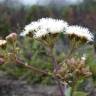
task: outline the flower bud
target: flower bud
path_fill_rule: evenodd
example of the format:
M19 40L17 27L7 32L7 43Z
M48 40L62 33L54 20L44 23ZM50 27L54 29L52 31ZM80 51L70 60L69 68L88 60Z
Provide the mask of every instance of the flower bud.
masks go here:
M3 62L5 62L3 58L0 58L0 65L3 64L5 63Z
M84 60L85 62L86 58L86 54L82 54L84 55L81 57L81 60Z
M13 33L9 34L7 37L6 35L6 40L11 43L14 43L17 39L17 34L16 33Z
M5 49L7 44L7 41L5 40L0 40L0 47L3 49Z
M88 66L86 68L82 68L82 70L81 71L84 76L88 77L92 75L92 74Z

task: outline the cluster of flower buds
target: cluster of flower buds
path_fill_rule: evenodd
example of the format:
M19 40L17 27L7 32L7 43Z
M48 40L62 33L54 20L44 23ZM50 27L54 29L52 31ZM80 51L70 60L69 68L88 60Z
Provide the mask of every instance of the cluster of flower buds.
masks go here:
M78 76L82 76L87 77L93 74L90 72L90 70L88 66L86 66L86 61L85 63L86 59L83 58L75 60L77 59L73 58L69 59L71 60L67 60L67 64L72 72Z
M9 56L9 54L7 48L9 46L7 46L9 42L13 47L14 45L17 40L17 34L16 33L12 33L10 34L8 36L7 35L5 40L0 40L0 47L2 50L1 51L0 60L0 64L4 64L4 63L8 62L9 58L8 60ZM14 56L11 56L11 60L12 58ZM4 50L4 51L3 52L3 50ZM5 52L5 50L6 50L6 51Z
M62 81L63 79L63 82L71 83L78 78L82 77L83 79L83 77L86 78L92 75L92 74L88 66L86 66L86 61L85 63L86 59L83 57L80 59L72 58L65 61L67 62L63 64L59 70L58 69L57 75Z
M13 33L9 34L7 37L6 35L6 40L11 43L14 43L17 39L17 34L16 33Z
M9 34L7 37L6 35L6 40L0 40L0 48L5 49L7 44L7 42L9 42L13 44L17 39L17 34L16 33L13 33Z
M56 73L56 76L63 82L67 84L71 83L72 81L72 74L69 69L67 65L64 63Z

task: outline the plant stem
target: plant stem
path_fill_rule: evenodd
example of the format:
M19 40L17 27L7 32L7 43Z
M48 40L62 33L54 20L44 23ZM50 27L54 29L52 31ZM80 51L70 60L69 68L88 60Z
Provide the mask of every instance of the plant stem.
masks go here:
M58 66L57 61L53 53L51 51L51 58L53 65L53 70L54 72L58 70Z
M71 96L74 96L74 91L72 86L71 92Z
M65 96L62 84L61 83L57 77L55 75L55 79L57 82L57 84L61 94L61 96Z
M70 42L71 44L72 45L70 50L68 54L65 58L65 60L71 57L73 53L76 49L75 45L76 47L75 43L76 44L74 40L72 41L74 42Z
M46 71L44 71L35 67L32 66L22 62L21 60L17 59L16 58L16 63L22 65L27 68L37 72L40 73L47 75L52 75L50 74Z
M49 52L53 65L53 71L56 72L57 72L58 68L58 64L54 54L53 53L53 49L51 48L49 48L50 54ZM56 81L61 94L61 96L65 96L64 92L63 87L59 79L57 79L59 78L55 76L54 78Z
M71 96L74 96L74 92L76 91L77 86L77 82L73 82L72 88L71 91Z

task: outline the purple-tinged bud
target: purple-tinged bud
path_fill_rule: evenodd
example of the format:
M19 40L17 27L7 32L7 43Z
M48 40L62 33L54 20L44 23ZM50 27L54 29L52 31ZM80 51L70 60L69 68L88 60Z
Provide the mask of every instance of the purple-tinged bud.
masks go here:
M17 34L16 33L13 33L9 34L7 37L6 35L6 40L11 43L14 43L17 39Z
M3 64L4 64L5 60L2 58L0 58L0 65Z

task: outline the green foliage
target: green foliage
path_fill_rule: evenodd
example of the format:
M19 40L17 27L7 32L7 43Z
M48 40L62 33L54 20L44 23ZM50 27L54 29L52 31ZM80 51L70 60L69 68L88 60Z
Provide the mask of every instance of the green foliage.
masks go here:
M51 66L51 62L49 58L46 58L47 56L46 52L45 54L45 49L37 42L33 40L32 42L32 40L28 41L30 40L25 40L24 46L25 45L26 45L23 51L23 53L21 52L22 55L25 61L27 61L29 64L41 69L48 70L52 71L50 70L52 69ZM35 83L36 83L36 84L41 82L41 83L45 84L49 84L53 81L49 78L50 77L44 76L42 74L31 72L30 71L27 78L28 82ZM30 57L31 56L33 57Z
M21 49L19 53L18 54L19 57L22 58L22 61L27 62L28 62L28 64L33 66L35 67L43 70L43 69L47 71L51 71L52 70L50 58L46 58L47 56L47 55L44 48L43 48L39 42L32 40L31 40L27 38L27 39L24 40L23 38L20 43L19 41L18 44ZM25 80L30 83L35 84L41 83L44 84L53 84L53 82L52 78L49 77L51 76L42 75L42 74L26 68L20 65L17 65L13 63L9 64L5 64L1 66L0 67L1 70L6 71L9 75L10 76L15 79ZM21 44L22 42L22 46Z
M0 15L0 35L4 37L5 36L9 34L10 30L10 26L7 20L5 19L7 19L5 14L5 17L4 15Z
M89 65L92 72L92 77L93 75L94 80L96 80L96 61L95 57L96 59L95 54L93 51L94 50L89 50L89 56L88 54L87 64Z
M79 91L75 92L74 91L74 96L87 96L87 94L83 92L77 92Z

